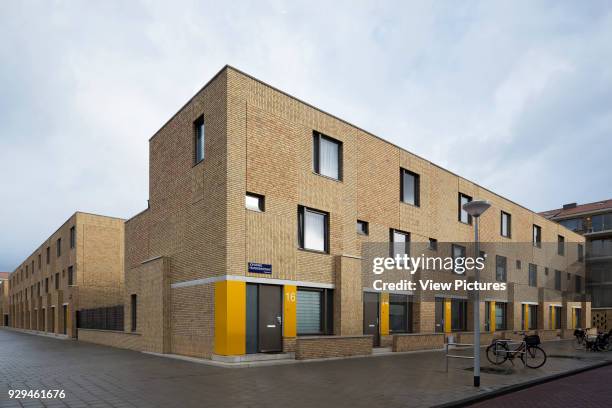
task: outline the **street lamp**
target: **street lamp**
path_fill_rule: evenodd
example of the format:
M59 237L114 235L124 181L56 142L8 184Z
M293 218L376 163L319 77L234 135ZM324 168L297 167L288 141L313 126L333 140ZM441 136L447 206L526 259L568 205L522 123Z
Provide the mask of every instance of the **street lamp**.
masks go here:
M473 379L475 388L480 386L480 334L479 291L475 287L473 306L474 341L473 348L474 356ZM480 254L479 247L479 217L491 206L489 202L485 200L474 200L463 205L464 210L475 219L474 232L475 230L475 258L478 258ZM475 267L475 282L478 282L480 278L480 271Z

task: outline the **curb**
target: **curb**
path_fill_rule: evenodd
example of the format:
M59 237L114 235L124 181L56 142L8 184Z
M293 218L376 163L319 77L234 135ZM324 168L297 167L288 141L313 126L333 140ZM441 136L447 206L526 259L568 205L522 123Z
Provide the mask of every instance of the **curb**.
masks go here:
M595 369L607 366L612 365L612 361L606 361L548 376L543 377L516 384L505 386L496 390L491 391L457 400L437 405L432 406L432 408L442 408L461 407L468 406L487 400L532 387L559 379L571 376Z

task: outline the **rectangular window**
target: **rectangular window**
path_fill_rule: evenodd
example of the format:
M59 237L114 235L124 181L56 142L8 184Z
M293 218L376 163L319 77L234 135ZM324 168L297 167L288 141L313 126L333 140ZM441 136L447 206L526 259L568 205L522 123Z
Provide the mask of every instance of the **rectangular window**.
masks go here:
M558 255L564 256L565 254L565 239L563 236L559 235L558 236L558 245L557 252L558 250Z
M500 282L506 282L507 278L507 258L503 256L497 255L496 258L496 280Z
M367 236L369 233L369 223L365 221L357 220L356 226L356 230L358 234Z
M549 274L549 268L547 267L545 267L544 272L545 272L545 276L548 276Z
M69 266L68 269L68 285L71 286L74 284L74 277L73 266Z
M45 278L45 293L48 293L49 291L49 278Z
M510 214L503 211L501 211L501 221L500 230L501 236L509 238L511 237L511 216Z
M464 273L458 268L462 267L464 260L466 256L466 248L467 247L455 244L452 244L451 250L452 248L453 268L453 272L459 274Z
M529 277L528 275L529 282L529 286L536 287L537 287L537 265L529 263Z
M575 283L576 293L581 293L582 291L582 280L581 276L577 275L575 277Z
M60 257L61 255L61 238L58 238L56 244L56 249L57 257Z
M134 332L137 330L137 295L132 293L131 298L131 331Z
M338 180L342 180L342 142L324 135L318 132L313 132L313 169L315 173Z
M60 283L59 273L56 273L55 276L55 289L58 290L59 290L59 281Z
M491 323L490 319L491 313L491 302L489 301L485 301L485 313L484 317L485 325L484 330L485 328L485 332L487 332L491 331Z
M519 270L521 269L522 265L521 266L521 261L517 259L516 262L516 269Z
M327 213L301 206L298 206L298 235L300 248L328 253L329 251L329 214Z
M467 300L451 299L451 331L467 331Z
M578 244L577 246L578 252L578 260L579 262L583 262L584 260L584 247L582 244Z
M265 197L262 195L247 192L245 196L245 207L250 210L260 212L265 212Z
M393 257L399 256L403 258L404 254L410 255L409 249L410 241L410 233L394 229L390 229L390 235L391 247L390 256Z
M38 254L38 269L40 270L42 265L41 254Z
M506 323L507 317L506 319L507 313L507 304L503 302L496 302L495 305L495 315L496 317L495 322L496 330L506 330L507 325Z
M70 229L70 247L71 249L75 248L76 244L76 231L75 226L72 226Z
M332 334L333 308L333 291L327 289L307 288L298 288L297 295L296 313L297 325L297 335L311 335Z
M47 247L46 250L46 263L49 264L50 262L50 247Z
M194 123L195 143L195 162L196 164L204 160L205 156L205 128L204 117L200 116Z
M533 227L533 246L537 247L541 247L541 227L537 225L534 224Z
M555 329L559 329L561 328L562 314L562 307L560 306L554 306L555 312L555 317L554 321L555 325Z
M412 331L411 316L411 301L409 295L395 294L389 294L389 328L391 333L406 333Z
M400 176L401 180L400 187L400 199L402 202L416 206L420 206L420 176L417 174L406 169L400 168Z
M472 224L472 216L468 214L468 212L463 209L463 205L468 203L472 201L472 197L466 195L462 193L459 193L458 200L458 220L463 223L466 224Z
M559 270L555 270L555 290L561 290L561 271Z
M431 238L429 238L428 249L433 251L437 251L438 247L438 243L437 239Z

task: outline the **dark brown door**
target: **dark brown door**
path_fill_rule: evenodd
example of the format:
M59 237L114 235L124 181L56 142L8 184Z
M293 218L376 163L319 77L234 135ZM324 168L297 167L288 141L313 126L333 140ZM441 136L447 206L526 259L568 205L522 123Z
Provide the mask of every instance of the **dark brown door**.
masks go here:
M267 285L262 285L259 285L259 294L258 296L259 310L258 322L259 326L259 352L277 352L282 351L282 297L281 286Z
M363 296L364 306L363 304L364 316L364 327L363 332L367 335L373 335L373 346L376 347L380 345L379 330L379 293L365 292L364 291Z
M436 298L435 301L435 332L444 332L445 325L444 318L444 299L442 298Z
M63 305L63 334L67 334L68 315L67 306L68 305Z

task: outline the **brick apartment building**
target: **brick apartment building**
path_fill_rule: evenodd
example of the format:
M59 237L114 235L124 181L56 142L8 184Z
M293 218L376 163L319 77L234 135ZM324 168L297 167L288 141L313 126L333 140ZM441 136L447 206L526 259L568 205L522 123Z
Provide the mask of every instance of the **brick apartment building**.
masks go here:
M9 326L9 280L9 272L0 272L0 327L5 326Z
M9 280L10 286L8 291L10 327L76 338L77 314L79 310L96 308L121 304L123 299L124 220L105 216L76 212L12 272Z
M475 231L470 219L459 207L473 198L490 200L492 207L480 220L483 242L529 244L526 252L509 249L505 256L490 254L489 280L504 279L510 288L503 294L484 294L480 326L491 333L523 329L554 330L570 329L590 319L590 305L583 293L583 237L533 212L409 152L276 89L227 65L149 139L149 207L125 223L125 333L79 330L80 339L134 349L210 358L273 351L335 350L345 347L372 347L371 334L379 345L399 344L402 340L435 348L446 333L471 331L468 294L428 293L371 293L362 281L361 246L368 242L423 242L435 248L435 243L471 243Z
M565 204L562 208L546 211L540 214L551 220L555 221L569 229L584 236L586 240L586 289L591 298L593 310L591 323L591 327L596 327L601 331L608 331L612 329L612 199L578 205L575 203Z

